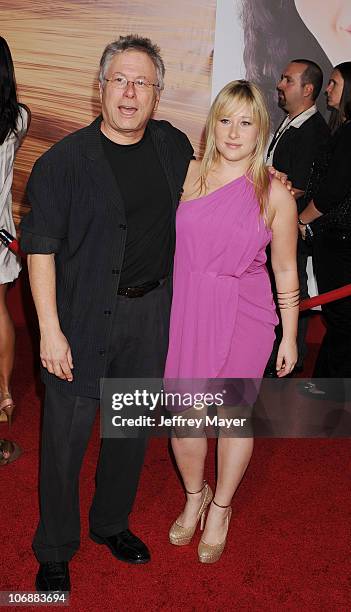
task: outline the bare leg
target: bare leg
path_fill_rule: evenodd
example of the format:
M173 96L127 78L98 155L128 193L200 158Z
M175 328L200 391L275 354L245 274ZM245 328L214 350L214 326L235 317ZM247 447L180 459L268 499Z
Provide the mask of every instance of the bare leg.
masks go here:
M251 457L253 449L253 438L241 438L221 437L220 435L218 442L218 476L214 500L222 506L228 506L245 472ZM226 519L228 514L229 508L221 508L212 503L209 508L206 524L202 540L208 544L215 544L220 543L225 539L227 530L227 523Z
M7 284L1 284L0 287L0 400L1 402L1 397L9 393L10 380L13 368L14 361L15 341L15 337L14 326L7 307L6 300Z
M203 486L204 474L204 465L207 452L207 441L206 437L192 438L181 438L173 437L171 441L173 450L183 481L186 490L193 492L199 491L199 493L187 495L187 499L185 507L182 513L177 520L184 527L191 527L195 522L201 505L202 495L201 490Z

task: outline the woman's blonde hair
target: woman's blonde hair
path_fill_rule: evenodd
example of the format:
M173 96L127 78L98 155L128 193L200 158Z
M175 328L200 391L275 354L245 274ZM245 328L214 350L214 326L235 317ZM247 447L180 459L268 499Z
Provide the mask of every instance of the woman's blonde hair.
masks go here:
M247 172L248 179L252 181L260 208L260 214L265 215L268 197L269 181L269 174L264 161L264 157L270 130L270 119L263 95L259 88L252 83L245 80L237 80L229 83L220 91L213 102L207 119L205 128L206 140L205 152L200 166L199 181L199 195L207 192L207 177L210 170L216 163L220 156L215 144L215 128L217 120L230 115L245 104L249 104L253 117L253 121L257 124L258 130L257 144L252 154Z

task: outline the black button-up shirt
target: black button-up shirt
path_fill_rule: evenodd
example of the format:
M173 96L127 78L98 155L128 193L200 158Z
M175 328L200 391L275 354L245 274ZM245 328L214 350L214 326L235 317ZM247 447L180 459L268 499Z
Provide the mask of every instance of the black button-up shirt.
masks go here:
M55 145L35 163L27 187L28 197L32 208L21 224L21 245L24 252L34 254L55 254L57 303L60 325L71 347L74 365L74 380L70 383L61 380L42 369L44 382L57 386L74 395L99 397L99 379L105 375L107 351L115 309L128 229L122 197L103 151L100 134L101 115L89 126L70 135ZM167 122L150 120L149 127L154 146L168 181L172 199L173 208L171 229L173 246L175 233L174 218L179 196L193 150L187 137Z

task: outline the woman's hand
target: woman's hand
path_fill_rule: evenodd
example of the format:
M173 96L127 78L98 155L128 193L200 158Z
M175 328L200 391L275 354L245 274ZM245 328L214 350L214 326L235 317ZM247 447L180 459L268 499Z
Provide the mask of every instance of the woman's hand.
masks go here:
M298 354L296 341L293 339L284 339L284 336L279 347L277 359L276 363L277 377L283 377L292 372L297 361Z

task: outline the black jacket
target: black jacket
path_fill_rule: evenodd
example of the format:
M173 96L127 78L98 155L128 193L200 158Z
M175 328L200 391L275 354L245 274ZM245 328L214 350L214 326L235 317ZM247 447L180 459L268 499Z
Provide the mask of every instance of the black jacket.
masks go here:
M320 153L328 143L330 135L329 129L322 115L318 111L297 128L292 126L283 133L276 146L273 157L273 166L278 170L287 174L294 187L302 190L306 189L307 184L314 160L318 157Z
M350 162L351 144L351 121L347 121L340 126L331 139L326 154L328 161L327 170L320 180L313 195L314 203L318 210L324 214L339 205L351 191L351 166Z
M122 197L103 151L100 134L101 115L91 125L68 136L54 146L36 161L26 189L32 208L21 224L21 246L25 253L55 254L58 311L61 328L71 347L74 364L74 381L70 383L63 381L43 370L44 381L58 386L75 395L99 397L99 379L105 375L107 350L116 303L116 297L124 255L127 227ZM174 220L181 189L193 151L187 136L167 122L150 120L149 127L153 142L168 181L172 198ZM174 245L175 225L173 221L172 230Z

